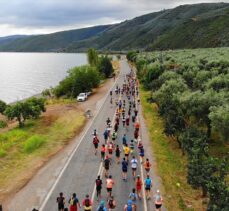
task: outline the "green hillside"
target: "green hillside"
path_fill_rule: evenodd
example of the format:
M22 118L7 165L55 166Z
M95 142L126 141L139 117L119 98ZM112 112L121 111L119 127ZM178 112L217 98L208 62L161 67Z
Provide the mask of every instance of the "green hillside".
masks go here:
M84 51L90 48L95 48L99 50L124 51L135 49L142 50L165 49L215 47L229 46L229 3L209 3L205 4L184 5L173 9L165 10L144 15L118 24L106 26L101 26L83 29L61 32L48 35L35 36L18 40L3 46L0 43L0 51L60 51L75 52Z
M32 36L27 38L20 38L9 43L1 45L1 42L0 45L0 51L14 51L31 52L36 51L34 52L54 51L58 51L64 48L73 42L77 40L80 40L87 39L100 33L106 30L111 26L109 25L101 25L103 26L98 26L80 29L66 31L43 35Z

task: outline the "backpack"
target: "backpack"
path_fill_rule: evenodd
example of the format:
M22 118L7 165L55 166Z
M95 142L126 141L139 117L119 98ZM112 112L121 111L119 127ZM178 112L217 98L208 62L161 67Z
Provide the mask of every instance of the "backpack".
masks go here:
M85 205L86 207L90 207L90 199L85 199Z
M132 206L133 205L129 204L127 206L127 211L132 211L133 209L132 210Z
M150 167L150 163L148 162L146 162L146 166L149 168Z

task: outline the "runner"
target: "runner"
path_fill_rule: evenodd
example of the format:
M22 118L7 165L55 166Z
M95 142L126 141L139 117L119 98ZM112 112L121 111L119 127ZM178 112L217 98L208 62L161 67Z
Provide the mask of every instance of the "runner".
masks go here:
M108 201L108 210L111 211L114 209L115 209L116 205L116 201L115 201L113 196L112 195Z
M114 130L117 134L118 128L118 124L120 124L116 121L115 125L114 126Z
M120 163L120 157L121 151L119 147L119 145L116 145L115 153L117 165L118 164Z
M135 180L137 168L138 161L137 160L135 157L136 156L133 156L131 161L132 175L134 179Z
M105 169L104 173L106 178L108 177L108 174L111 163L109 158L107 155L106 158L104 161L104 169Z
M78 207L81 208L81 206L77 197L76 198L76 193L72 193L74 194L72 196L69 200L70 208L69 206L70 211L77 211L78 209L77 210Z
M122 118L123 127L125 127L126 121L125 114Z
M96 129L95 128L92 134L93 136L97 136L98 134Z
M97 155L98 148L99 140L97 136L94 136L93 138L93 142L95 150L95 155Z
M122 142L124 146L127 144L127 137L125 133L122 138Z
M126 126L128 127L129 126L130 118L129 113L126 119Z
M131 193L129 194L129 198L134 202L137 200L138 196L136 193L136 189L134 188L133 188Z
M91 211L92 209L92 205L93 203L91 199L90 199L88 194L87 194L85 199L84 199L82 203L84 207L84 211Z
M58 211L64 211L65 201L65 197L64 197L62 192L58 195L60 196L56 198L58 199L56 200L58 205Z
M109 159L112 159L113 149L114 149L114 145L111 140L108 144L107 148L109 157Z
M134 123L135 130L139 131L140 127L140 124L137 120L135 124Z
M100 176L99 174L95 182L96 184L97 199L98 202L101 197L102 183L102 179L101 181Z
M122 178L125 182L127 179L127 175L128 167L128 163L125 158L123 158L122 165Z
M141 197L142 185L142 181L140 177L140 175L138 175L136 181L136 188L138 197L141 201Z
M152 181L149 176L148 174L146 180L145 178L145 183L146 197L149 201L150 198L150 191L152 187Z
M139 131L135 129L134 133L134 137L136 141L137 140L139 136Z
M113 104L113 100L111 96L110 101L111 106Z
M133 156L134 152L135 144L134 145L134 140L131 140L130 143L130 152Z
M150 163L148 158L146 158L146 160L144 164L144 168L145 168L147 175L149 172L151 167L151 163Z
M133 204L132 200L128 200L127 204L124 206L124 211L136 211L136 205Z
M141 159L141 164L144 163L144 148L143 147L141 148L140 149L139 155Z
M108 117L107 121L106 119L107 127L111 122L111 121L109 117Z
M106 201L102 200L101 201L98 208L97 207L97 211L107 211L107 208L105 206L105 202Z
M129 149L128 144L126 144L123 148L123 149L125 156L127 163L128 161L130 151L130 147Z
M107 196L110 197L111 197L113 185L114 185L114 182L111 175L110 175L108 179L106 180L107 186Z
M161 211L161 208L163 199L161 195L159 190L157 190L157 192L155 196L155 203L156 211Z
M115 141L117 137L117 133L115 131L113 132L111 137L113 142Z
M107 143L108 138L109 134L108 136L108 130L107 129L105 130L103 136L104 134L104 141L106 145Z
M101 147L101 161L104 161L105 157L106 148L104 143Z

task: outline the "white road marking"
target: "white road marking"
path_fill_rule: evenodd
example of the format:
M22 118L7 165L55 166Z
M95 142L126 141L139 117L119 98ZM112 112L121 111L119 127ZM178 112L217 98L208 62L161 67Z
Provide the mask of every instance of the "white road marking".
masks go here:
M146 199L146 195L144 185L144 174L143 169L143 165L142 161L143 162L142 158L140 156L140 163L142 163L142 164L139 165L141 166L140 170L142 181L143 187L143 191L142 196L143 200L144 210L147 211L148 209ZM140 124L140 122L139 115L138 101L137 103L135 98L136 107L138 111L137 120ZM141 125L140 125L139 132L139 137L140 135L141 129ZM136 83L135 85L135 97L136 95ZM135 76L136 78L136 74L135 72Z
M118 76L114 84L110 89L107 94L103 102L100 107L97 111L90 123L81 137L78 144L77 145L73 150L67 160L67 161L63 167L57 178L51 188L47 194L45 198L40 206L39 211L43 211L51 195L59 182L65 171L72 159L79 147L85 136L91 127L94 122L95 118L97 117L104 105L108 97L110 92L115 86L119 78Z

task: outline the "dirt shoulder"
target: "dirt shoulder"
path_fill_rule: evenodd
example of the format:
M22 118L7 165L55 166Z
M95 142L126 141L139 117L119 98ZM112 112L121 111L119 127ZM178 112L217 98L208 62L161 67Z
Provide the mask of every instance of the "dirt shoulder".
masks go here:
M47 111L42 116L39 123L47 128L51 127L52 132L49 136L54 136L56 133L55 141L53 141L51 145L45 146L39 153L35 153L35 156L29 155L25 155L23 158L23 163L19 169L15 158L11 164L7 164L9 170L5 171L5 166L4 164L7 158L0 158L0 167L5 173L5 178L0 170L0 204L3 203L4 211L8 210L12 211L17 210L17 204L25 203L24 199L29 197L31 200L26 202L28 206L35 204L40 197L38 195L34 195L34 188L41 190L40 195L45 194L46 190L56 177L63 163L65 163L66 159L78 142L78 137L80 137L84 127L91 122L84 117L84 112L89 108L94 114L101 104L105 95L114 82L114 79L108 79L98 88L93 91L93 93L86 102L80 103L73 102L69 103L63 102L58 103L54 102L47 106ZM42 133L44 132L44 128L40 128L37 124L37 130ZM72 126L66 128L65 125ZM9 175L11 169L12 175ZM12 167L16 164L15 168ZM54 137L48 137L52 139Z

